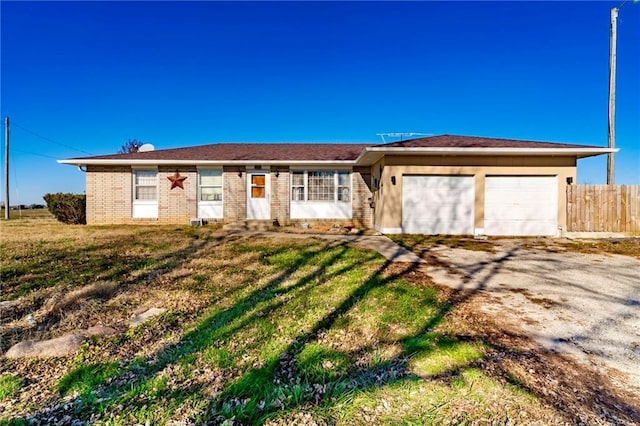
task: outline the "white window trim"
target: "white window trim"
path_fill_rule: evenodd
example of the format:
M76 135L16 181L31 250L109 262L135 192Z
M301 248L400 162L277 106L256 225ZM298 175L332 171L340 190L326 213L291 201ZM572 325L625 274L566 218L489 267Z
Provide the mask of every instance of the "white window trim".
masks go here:
M160 192L159 184L160 178L160 174L157 167L136 167L132 169L132 195L132 218L151 219L157 219L159 214L158 211ZM156 200L136 200L136 173L139 171L156 171ZM151 213L142 214L138 212L142 210Z
M224 201L224 172L222 168L210 167L198 167L197 172L197 199L199 205L222 205ZM220 186L222 194L222 200L201 200L201 188L200 173L205 170L210 171L219 171L221 175L221 184ZM212 187L214 186L207 185L207 187Z
M323 203L344 204L348 204L352 203L353 195L353 171L349 169L319 168L315 168L311 169L306 169L302 170L298 169L290 169L289 199L290 203L296 203L300 204L307 203ZM333 200L309 200L309 172L332 172L334 181L334 195ZM347 201L338 200L339 182L339 173L348 173L349 177L349 200ZM293 200L293 175L297 173L303 173L303 191L304 195L303 200Z

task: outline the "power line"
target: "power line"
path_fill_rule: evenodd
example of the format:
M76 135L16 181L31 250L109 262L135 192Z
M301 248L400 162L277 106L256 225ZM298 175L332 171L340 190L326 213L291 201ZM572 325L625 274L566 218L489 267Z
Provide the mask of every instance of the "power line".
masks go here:
M13 125L28 133L32 134L32 135L44 140L66 148L86 154L91 155L95 155L95 154L74 147L54 140L50 138L43 136L16 123L13 120L12 123Z
M19 149L14 149L16 148L12 149L12 152L20 152L26 154L37 156L58 160L58 158L49 155L37 153L26 151Z

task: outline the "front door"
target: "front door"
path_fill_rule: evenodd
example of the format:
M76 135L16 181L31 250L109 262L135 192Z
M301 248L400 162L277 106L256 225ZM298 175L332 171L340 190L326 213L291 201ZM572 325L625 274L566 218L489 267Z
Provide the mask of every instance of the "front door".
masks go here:
M266 220L270 219L270 195L269 172L260 170L261 171L247 171L247 219L260 220Z

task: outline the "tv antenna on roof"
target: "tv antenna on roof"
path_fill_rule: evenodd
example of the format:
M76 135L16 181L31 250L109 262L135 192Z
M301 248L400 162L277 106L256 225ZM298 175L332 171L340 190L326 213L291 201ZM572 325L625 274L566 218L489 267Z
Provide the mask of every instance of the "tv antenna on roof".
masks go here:
M385 139L385 137L389 137L400 138L400 141L403 141L405 138L415 136L433 136L433 134L416 132L391 132L387 133L377 133L376 135L381 137L384 144L388 142Z

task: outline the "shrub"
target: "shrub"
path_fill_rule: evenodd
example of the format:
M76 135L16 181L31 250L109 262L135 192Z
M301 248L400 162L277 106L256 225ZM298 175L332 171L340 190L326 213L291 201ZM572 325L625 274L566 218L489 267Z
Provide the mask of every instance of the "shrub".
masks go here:
M61 222L68 224L86 224L86 196L82 194L60 193L53 194L49 193L44 196L44 197L48 210Z

